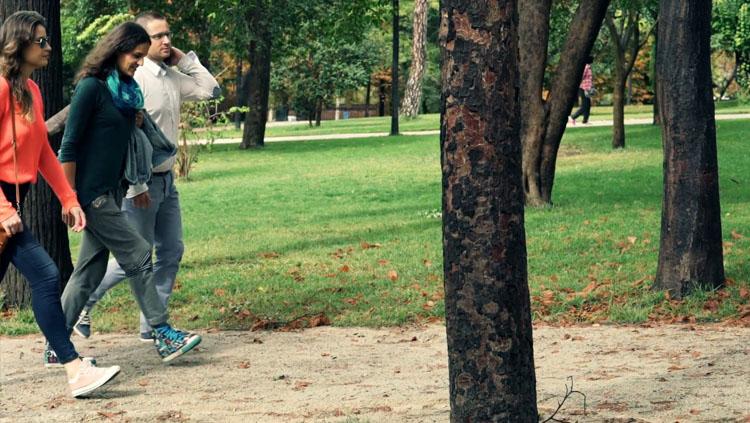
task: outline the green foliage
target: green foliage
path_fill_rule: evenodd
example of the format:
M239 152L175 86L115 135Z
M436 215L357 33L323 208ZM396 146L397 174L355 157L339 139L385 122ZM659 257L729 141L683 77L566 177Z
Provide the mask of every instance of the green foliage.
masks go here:
M750 92L750 0L715 0L713 4L712 27L712 37L711 44L713 49L733 54L736 62L737 70L736 79L746 97Z
M299 112L307 112L309 116L313 116L318 105L329 103L337 96L341 96L344 92L364 86L370 77L370 73L375 62L375 57L371 54L372 50L355 44L341 43L331 38L320 40L311 40L297 48L290 50L288 55L275 68L272 78L272 89L278 93L277 97L285 97L289 99L289 106Z

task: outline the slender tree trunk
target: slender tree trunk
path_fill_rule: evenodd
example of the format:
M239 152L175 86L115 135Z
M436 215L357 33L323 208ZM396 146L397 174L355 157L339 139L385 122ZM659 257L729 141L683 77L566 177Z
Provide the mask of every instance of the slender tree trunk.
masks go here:
M315 120L316 120L315 124L316 128L321 126L321 122L323 109L323 100L319 99L316 104L315 113Z
M523 177L527 203L531 205L551 204L552 193L557 154L569 115L575 101L586 59L589 55L602 24L603 19L610 0L581 0L571 24L556 72L553 77L548 98L543 108L543 116L538 116L540 107L533 108L534 112L524 112L523 117L524 162ZM541 96L534 83L523 81L527 78L538 78L538 61L524 56L529 55L540 55L547 50L538 49L539 40L525 35L520 38L520 50L523 91L523 108L528 99ZM549 17L549 6L542 2L536 3L531 0L519 0L521 5L520 10L520 34L532 33L548 39ZM542 122L541 131L535 124ZM528 29L529 25L539 27L535 29ZM532 6L533 12L525 9ZM529 69L525 68L530 64L534 65Z
M659 47L657 59L657 71L664 156L664 189L659 259L654 289L668 290L674 298L680 298L699 286L710 289L722 286L724 278L715 122L710 59L711 13L711 2L695 2L684 0L662 0L660 4Z
M398 135L399 131L399 115L398 111L399 101L399 40L400 33L399 14L399 0L392 0L392 20L393 26L392 49L392 84L391 107L391 127L390 136Z
M443 179L443 234L447 341L449 356L449 383L452 422L489 422L493 421L538 422L524 226L524 201L521 173L520 109L518 97L518 51L516 1L475 2L470 0L442 0L441 5L442 88L441 138Z
M540 167L542 147L542 142L547 124L547 113L545 102L542 97L543 83L547 59L549 31L549 22L551 10L551 0L519 0L519 50L520 67L526 77L520 78L521 89L519 94L522 120L521 133L523 148L523 180L527 204L534 206L540 206L544 204L541 197Z
M236 77L235 81L236 91L235 95L236 99L236 107L242 107L240 92L241 92L243 83L242 82L243 78L242 71L243 68L242 63L242 57L238 56L235 60L236 72ZM234 121L235 129L241 129L241 112L235 112L233 117Z
M656 74L656 66L653 66L652 80L653 82L653 118L652 125L661 125L661 119L659 111L658 81ZM658 39L659 30L659 26L657 21L655 28L654 35L655 33L655 39L652 56L655 60L658 54L659 38Z
M248 54L250 65L250 70L247 76L248 80L246 84L249 110L246 115L242 141L240 145L241 149L264 147L264 138L269 106L271 59L271 34L267 17L261 8L252 8L247 17L250 29L255 38L249 43Z
M612 149L621 149L625 147L625 126L624 121L625 93L627 77L624 73L623 64L620 59L616 59L615 82L613 89L613 121L612 144Z
M57 199L43 179L39 178L38 184L32 186L23 207L24 226L31 231L56 264L61 274L61 289L67 281L73 269L70 252L67 230L61 219L61 207ZM52 116L63 108L63 87L62 64L60 13L60 0L3 0L0 6L0 21L18 10L35 10L47 19L46 30L52 41L52 52L48 66L44 69L34 73L33 78L39 85L44 103L45 118ZM29 285L16 269L10 266L1 284L5 294L5 304L15 306L27 306L31 304L31 293ZM61 133L49 139L54 151L59 149L61 141Z
M369 109L371 100L372 82L372 78L369 78L367 84L366 91L365 108L364 117L369 117Z
M413 25L412 61L411 65L405 93L401 107L401 114L408 117L415 117L418 115L422 99L422 83L425 69L427 18L429 7L428 0L416 0L414 14Z
M379 105L378 110L380 118L385 116L385 109L386 91L384 81L383 79L379 79Z

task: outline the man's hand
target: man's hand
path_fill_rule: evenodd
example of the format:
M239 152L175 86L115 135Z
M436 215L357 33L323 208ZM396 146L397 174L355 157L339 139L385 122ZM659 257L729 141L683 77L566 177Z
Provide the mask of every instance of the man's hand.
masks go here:
M81 232L85 228L86 224L86 219L85 215L83 211L80 207L74 207L67 211L63 210L62 215L62 219L65 224L70 227L75 232Z
M171 52L170 56L166 61L168 66L176 66L179 62L185 55L185 53L179 49L173 46L171 48Z
M136 208L146 209L150 207L151 201L150 195L149 195L148 191L146 191L134 197L133 196L133 201Z
M5 220L1 222L2 226L6 233L12 236L23 231L23 225L22 221L20 217L17 213L15 213Z

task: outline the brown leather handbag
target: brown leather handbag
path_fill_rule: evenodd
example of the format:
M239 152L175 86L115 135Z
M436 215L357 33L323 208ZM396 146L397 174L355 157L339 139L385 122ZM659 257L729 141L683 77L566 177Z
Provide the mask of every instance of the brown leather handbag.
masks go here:
M19 216L21 215L20 196L20 190L18 181L17 148L15 117L15 109L14 105L12 88L9 83L9 101L10 105L9 110L11 114L12 140L13 154L14 164L15 182L16 198L15 196L16 204L16 209ZM0 255L4 251L8 244L12 235L7 232L2 228L0 228Z

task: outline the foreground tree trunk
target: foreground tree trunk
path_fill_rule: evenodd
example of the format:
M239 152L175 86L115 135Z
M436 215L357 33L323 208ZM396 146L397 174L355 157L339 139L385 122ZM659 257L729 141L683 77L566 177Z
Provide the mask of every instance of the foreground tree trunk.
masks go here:
M519 40L521 70L522 74L520 100L524 108L522 129L523 151L523 179L527 205L550 205L551 200L557 154L569 114L577 96L577 92L586 59L589 55L602 24L610 0L582 0L574 16L546 101L541 99L541 89L544 72L546 61L534 56L546 55L549 32L549 2L545 0L519 0L519 30L522 35Z
M416 0L414 13L413 26L412 62L403 101L401 107L401 114L408 117L416 117L419 112L422 96L422 83L425 71L426 41L427 18L429 7L427 0Z
M443 179L443 227L446 321L449 358L451 422L484 422L497 421L538 422L524 226L524 202L521 175L520 109L518 101L517 26L515 1L474 2L470 0L442 0L441 5L442 88L441 140Z
M684 0L662 0L660 5L659 44L657 59L657 76L664 156L664 189L659 259L654 289L668 290L674 298L681 298L698 285L710 289L721 286L724 281L715 122L710 61L711 2L695 2Z
M270 90L271 53L271 33L267 16L262 12L262 8L251 8L247 17L251 31L255 36L248 47L248 56L250 64L250 68L245 85L247 92L249 110L246 115L242 141L239 145L241 149L264 147L264 138L268 113L268 105Z
M61 274L61 289L67 281L73 269L70 252L67 230L61 219L61 207L57 199L43 179L39 177L37 185L33 185L23 206L23 218L25 227L30 230L55 262ZM3 0L0 6L0 21L18 10L35 10L47 19L47 32L51 39L53 49L48 66L44 69L34 73L33 78L40 87L44 103L45 118L52 116L63 108L62 49L61 51L60 0ZM27 306L31 304L31 294L29 286L17 270L11 266L6 273L1 285L5 295L5 304L13 306ZM53 150L58 151L61 141L61 133L50 138Z
M391 128L390 135L398 135L399 131L399 114L398 110L399 102L399 78L399 38L400 34L399 13L399 0L392 0L392 24L393 28L392 45L392 84L391 107Z

